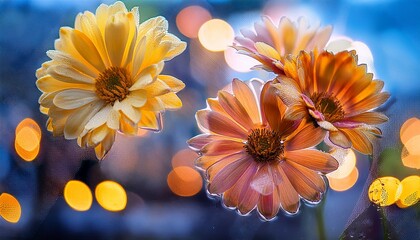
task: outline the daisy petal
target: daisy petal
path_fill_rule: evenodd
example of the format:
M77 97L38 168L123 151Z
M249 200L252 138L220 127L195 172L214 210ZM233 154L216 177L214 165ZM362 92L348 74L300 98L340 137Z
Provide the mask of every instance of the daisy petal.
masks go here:
M294 150L303 149L311 147L314 147L320 143L321 143L324 137L326 132L322 128L318 127L316 127L311 123L306 123L303 128L296 133L291 139L285 142L285 148L290 151Z
M247 134L243 128L236 124L226 117L221 114L216 112L212 112L208 110L202 110L197 112L196 116L197 122L202 128L215 133L241 139L247 139Z
M301 196L305 199L312 202L319 202L321 199L322 193L324 193L326 188L325 183L321 176L315 172L307 168L293 162L289 161L290 162L282 162L280 165L293 186L299 194Z
M243 82L237 79L234 79L232 83L232 87L234 95L246 110L253 123L256 124L261 122L260 117L259 109L256 101L255 96L251 89Z
M353 129L342 129L343 133L349 138L352 144L354 149L364 154L371 155L373 152L373 147L372 143L369 139L361 130Z
M388 121L389 120L388 117L381 113L377 112L366 112L359 114L345 119L345 120L342 121L358 122L363 123L370 124L374 125L383 123Z
M219 140L208 143L201 150L202 153L209 156L214 155L222 155L236 152L243 151L244 149L244 143L230 140Z
M53 101L56 106L63 109L75 109L90 103L96 100L98 100L97 96L95 92L78 89L71 89L69 90L65 90L61 92L60 92L55 96Z
M221 136L215 135L204 134L200 134L188 140L187 143L189 146L195 150L199 150L205 146L207 144L208 144L213 141L222 140L227 138Z
M274 187L274 183L273 178L271 171L271 166L269 165L264 165L259 168L257 173L255 175L250 185L254 190L263 195L268 195L273 194Z
M300 206L299 197L299 196L295 189L290 182L288 178L284 172L282 168L277 166L277 167L273 168L273 173L279 176L280 181L281 182L277 183L276 187L279 193L280 202L281 208L285 211L290 214L294 214L298 212Z
M305 149L306 150L288 151L286 152L285 157L286 161L291 161L313 170L321 172L325 174L333 171L338 168L338 162L330 155L317 150Z
M345 149L349 148L352 146L352 142L348 139L344 133L339 130L337 131L330 131L328 134L328 139L335 145Z
M250 166L245 170L243 174L234 185L223 194L223 200L225 205L229 207L237 207L241 214L246 214L250 212L256 206L258 199L258 195L255 191L251 189L249 185L257 169L256 163L248 165ZM245 204L241 205L242 200Z
M245 109L241 103L234 97L230 94L226 92L221 91L218 95L218 99L220 104L224 109L229 116L230 116L238 123L246 129L250 129L253 127L253 123L250 117Z
M103 104L97 101L98 102L93 102L78 109L78 110L73 112L68 118L64 127L64 135L66 139L76 139L84 129L84 128L87 123L103 106Z
M266 220L271 220L275 218L279 210L280 206L280 200L278 192L276 187L276 189L274 189L273 193L268 195L260 195L260 198L258 204L258 211L261 216Z
M253 161L247 161L242 158L226 166L218 172L216 174L213 178L208 187L209 191L210 192L216 194L220 194L231 188L244 173L245 171L249 166L252 162Z

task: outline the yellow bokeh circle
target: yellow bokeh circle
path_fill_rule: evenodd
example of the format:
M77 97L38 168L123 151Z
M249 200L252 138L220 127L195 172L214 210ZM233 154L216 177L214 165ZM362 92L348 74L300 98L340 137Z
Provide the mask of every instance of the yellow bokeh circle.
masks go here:
M65 200L70 207L77 211L85 211L89 210L92 204L93 198L92 193L88 186L84 183L80 181L76 180L70 180L66 185L64 189L64 196Z
M19 220L21 216L21 207L19 201L13 196L7 193L2 193L0 196L0 216L4 218L7 221L11 223L17 223Z
M127 195L125 189L119 184L113 181L106 180L98 184L95 190L95 195L98 202L103 208L109 211L120 211L124 209L125 209L127 202Z
M223 51L233 44L234 36L234 31L232 27L225 21L220 19L213 19L206 22L201 26L199 30L198 35L199 40L203 47L210 51L216 52Z
M368 194L370 201L380 206L388 206L394 204L399 198L402 192L402 187L401 182L397 179L393 177L382 177L373 181L369 187Z
M396 201L397 206L401 208L405 208L411 206L415 204L419 201L420 195L420 176L413 175L413 176L406 177L406 178L401 181L402 188L402 192L397 202Z
M348 190L355 185L359 176L358 168L354 167L351 173L347 176L343 178L335 178L328 176L327 177L329 181L329 187L335 191L346 191Z
M41 130L38 124L34 120L27 118L20 122L17 126L15 130L15 148L16 152L23 160L27 161L31 161L35 159L38 155L40 148L41 134Z
M339 166L338 169L326 175L329 177L337 179L342 179L347 177L351 174L354 169L356 165L356 156L353 150L352 149L346 150L345 151L338 149L336 149L331 152L332 156L336 158L339 162Z
M173 169L168 175L167 179L167 183L171 191L175 194L179 196L188 197L196 195L201 189L203 184L202 179L198 171L190 167L186 166L180 166Z

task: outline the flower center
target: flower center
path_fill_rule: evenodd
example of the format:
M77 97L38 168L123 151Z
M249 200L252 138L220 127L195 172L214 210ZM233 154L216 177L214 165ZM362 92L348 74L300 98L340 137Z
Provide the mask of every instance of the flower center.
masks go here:
M247 142L244 146L248 154L250 154L257 163L268 163L276 160L281 155L284 153L284 143L281 139L280 135L278 132L266 129L253 129L248 136Z
M313 93L310 98L314 102L316 110L317 110L322 113L325 118L328 122L334 122L338 120L340 120L344 118L345 113L339 101L335 97L330 94L322 92L320 93Z
M126 98L129 93L129 89L133 83L130 75L125 68L115 67L110 67L100 74L96 81L95 85L96 89L96 93L100 99L101 99L112 105L113 105L116 100L121 101Z

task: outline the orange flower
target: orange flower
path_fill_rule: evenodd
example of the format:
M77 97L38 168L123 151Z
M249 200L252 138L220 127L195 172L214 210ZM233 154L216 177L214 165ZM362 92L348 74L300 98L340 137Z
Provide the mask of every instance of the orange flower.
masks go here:
M317 52L307 53L303 51L295 58L289 58L284 65L285 76L279 76L273 85L278 89L278 94L289 108L287 114L292 119L298 119L305 118L309 121L315 122L318 127L325 130L328 134L326 139L336 146L343 148L352 148L364 154L372 154L373 150L372 143L373 137L381 135L381 130L373 125L386 122L388 118L381 113L369 111L381 105L389 98L389 94L381 91L384 84L381 80L373 80L373 74L367 73L365 64L357 65L357 57L354 51L350 52L346 51L334 54L327 52Z
M256 79L245 83L235 79L232 84L232 93L225 91L219 91L217 99L207 99L209 108L198 111L196 115L198 126L204 133L193 138L188 141L191 148L200 152L201 156L196 161L196 166L206 172L205 177L208 182L207 188L210 193L222 197L224 204L228 207L237 209L240 214L249 214L255 207L263 219L270 220L276 216L280 207L290 215L298 212L301 198L313 203L319 202L326 188L324 180L319 173L328 173L338 168L338 162L329 154L313 149L306 149L316 145L323 140L322 130L304 122L287 120L285 115L286 107L275 94L274 88L270 88L271 82L264 84Z
M300 18L297 23L293 22L284 16L280 21L277 27L267 15L262 18L262 24L258 22L255 23L255 32L248 29L242 29L241 32L244 37L239 36L235 38L237 45L233 46L241 53L250 56L262 63L262 65L257 67L279 74L283 74L283 66L284 58L290 54L295 56L302 50L311 51L315 49L323 49L331 36L332 29L331 25L320 29L318 25L310 27L305 18Z

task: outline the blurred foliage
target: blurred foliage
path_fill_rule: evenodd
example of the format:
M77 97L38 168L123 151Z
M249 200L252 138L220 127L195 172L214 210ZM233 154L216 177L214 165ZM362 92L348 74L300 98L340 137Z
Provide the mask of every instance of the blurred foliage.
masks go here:
M420 172L419 170L407 167L404 166L401 159L401 147L393 147L384 149L380 155L378 166L378 177L391 176L395 177L401 180L408 176L413 175L418 175Z

